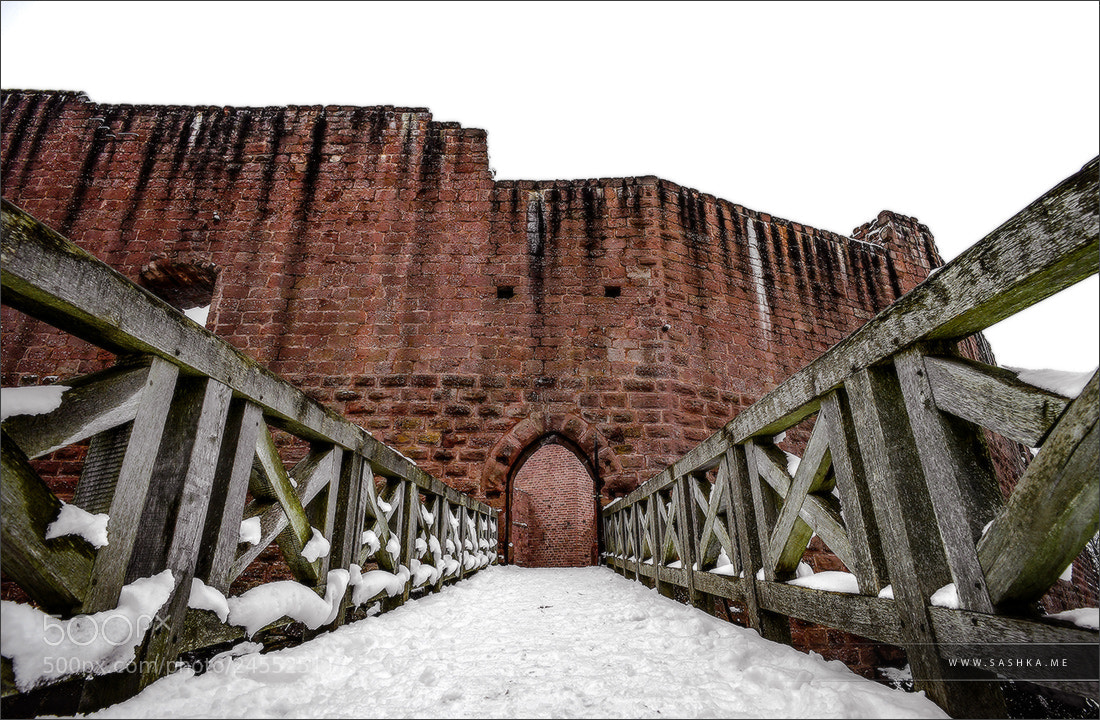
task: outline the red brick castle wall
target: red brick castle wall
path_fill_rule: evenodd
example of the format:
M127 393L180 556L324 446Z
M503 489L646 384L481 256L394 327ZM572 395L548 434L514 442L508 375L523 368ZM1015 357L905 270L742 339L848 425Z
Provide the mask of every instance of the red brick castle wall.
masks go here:
M610 497L631 490L927 276L941 262L927 227L885 211L853 239L767 215L654 177L560 181L496 181L488 166L486 132L434 121L428 110L390 107L159 107L97 104L77 93L9 91L2 97L2 194L126 275L183 304L210 297L209 328L323 402L329 403L447 483L503 508L508 478L531 442L555 432L598 461L603 493ZM4 307L2 384L25 384L87 372L110 359Z

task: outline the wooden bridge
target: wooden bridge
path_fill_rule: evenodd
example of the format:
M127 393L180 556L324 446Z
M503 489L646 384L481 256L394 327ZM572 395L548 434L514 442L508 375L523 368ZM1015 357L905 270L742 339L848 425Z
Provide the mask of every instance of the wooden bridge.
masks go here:
M620 572L703 606L717 595L743 606L753 627L768 639L790 643L789 618L799 618L905 648L920 689L953 715L989 716L1005 713L999 687L988 672L957 667L958 659L1031 655L1085 648L1093 676L1070 677L1060 668L998 667L996 672L1096 698L1096 632L1025 614L1098 531L1097 375L1076 399L1030 387L1010 372L968 360L957 351L958 342L1098 271L1097 168L1095 160L737 417L666 470L603 511L604 562ZM58 712L86 711L125 698L165 673L181 653L241 638L246 630L188 604L193 577L223 593L274 539L297 581L322 591L335 573L375 567L397 578L399 587L359 597L339 584L332 616L317 632L362 615L361 605L378 601L384 610L464 577L496 559L497 511L447 487L361 429L323 407L6 201L3 207L2 302L119 356L115 367L70 382L59 407L45 415L17 415L3 422L3 570L45 611L65 617L114 609L126 584L170 569L174 586L128 671L76 679L75 704ZM73 505L110 516L110 543L96 550L78 538L44 539L61 503L31 467L33 458L91 439ZM852 570L859 592L831 592L787 585L814 533ZM1001 498L982 428L1040 450L1006 502ZM814 426L794 473L774 438L788 429ZM279 452L291 437L306 445L304 457L288 471ZM959 609L930 604L932 592L954 582ZM240 543L242 519L260 518L259 542ZM20 692L12 663L3 659L4 696ZM332 545L327 556L306 551L318 533Z
M1098 530L1098 379L1095 373L1078 398L1068 398L1025 384L1012 372L968 360L956 350L960 341L1093 274L1098 268L1097 159L1083 168L745 411L666 470L603 511L606 564L669 593L677 587L701 607L718 596L744 606L752 626L768 639L790 643L789 618L798 618L905 648L917 686L953 716L992 717L1005 712L997 682L960 682L994 678L958 666L958 659L998 658L998 673L1097 698L1097 632L1024 616L1023 611L1049 589ZM858 593L830 592L787 584L815 533L856 577ZM1006 501L1002 500L982 427L1032 448L1041 448ZM1088 673L1069 677L1064 667L1037 671L1034 661L1053 647L1091 657ZM814 426L793 476L775 437L811 418ZM958 592L958 610L931 604L931 595L952 582ZM892 585L892 599L879 592Z

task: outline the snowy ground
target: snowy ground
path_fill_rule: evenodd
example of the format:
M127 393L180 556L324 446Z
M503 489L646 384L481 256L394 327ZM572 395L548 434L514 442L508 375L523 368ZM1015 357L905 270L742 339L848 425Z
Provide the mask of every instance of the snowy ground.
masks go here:
M97 713L94 717L463 717L783 717L948 717L923 695L897 691L854 675L844 665L763 640L756 634L659 595L604 568L531 569L493 566L468 580L386 614L368 618L294 648L261 655L254 653L214 663L202 676L187 668L157 682L133 699Z

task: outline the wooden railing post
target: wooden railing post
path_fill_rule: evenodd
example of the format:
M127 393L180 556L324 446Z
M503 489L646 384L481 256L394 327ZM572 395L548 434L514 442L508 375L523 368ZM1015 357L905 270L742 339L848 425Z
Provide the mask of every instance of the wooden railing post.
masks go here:
M733 445L725 453L723 461L730 479L731 501L735 514L741 560L744 576L743 583L747 617L751 625L763 638L786 644L791 643L790 621L784 616L764 610L760 605L755 576L756 571L763 567L763 547L767 537L759 532L757 515L754 511L753 494L747 458L747 448L743 445Z
M175 658L184 627L194 571L204 540L203 535L232 392L227 386L208 378L182 378L176 385L157 450L140 520L141 532L133 543L125 578L127 582L154 575L166 569L172 572L175 585L168 601L159 611L136 655L132 672L98 677L86 682L81 700L81 709L99 707L127 698L167 672L169 663Z
M459 520L459 525L457 541L457 560L459 561L458 574L459 579L464 578L466 573L465 563L466 543L470 533L467 509L466 505L459 505L457 508Z
M651 529L654 545L653 549L654 557L654 569L655 589L664 596L672 598L675 594L673 586L661 579L661 573L664 562L664 551L666 544L667 523L664 518L664 500L660 492L654 492L648 497Z
M774 558L770 557L770 528L774 527L779 514L775 490L761 477L757 455L760 451L755 441L750 440L743 445L746 464L749 495L748 499L753 515L752 527L757 537L757 541L760 551L760 564L752 566L754 570L764 569L763 580L771 582L776 580L775 564Z
M648 545L652 563L650 563L653 574L653 587L656 588L658 572L656 568L656 554L655 543L652 532L652 520L651 516L652 508L651 498L641 498L636 504L639 545L638 551L639 569L645 565L646 549Z
M445 580L446 572L443 556L446 552L445 543L449 529L449 524L446 520L446 516L448 505L446 498L442 496L435 496L432 534L436 537L440 548L433 558L433 562L440 570L438 580L430 587L433 593L439 592L442 588Z
M635 581L641 581L642 539L642 532L640 523L639 508L639 503L635 503L628 509L630 520L630 532L632 540L632 555L634 559L634 563L633 572Z
M736 479L731 468L731 463L728 450L722 456L719 462L713 491L722 493L726 500L726 511L725 516L726 530L730 543L729 562L739 571L743 571L742 557L740 551L740 544L739 525L736 510L736 497L734 485Z
M987 445L980 428L937 409L921 347L912 347L895 356L894 363L921 465L950 570L963 608L991 614L993 609L975 546L984 526L996 515L1003 503Z
M695 573L704 571L704 549L702 545L702 532L706 518L705 512L700 506L698 498L703 497L709 499L709 494L714 490L703 471L684 476L684 486L687 504L686 508L692 560L687 569L691 580L691 586L694 590L694 605L710 614L714 614L715 598L699 589L694 577Z
M993 679L990 675L966 669L950 667L940 652L928 607L932 593L952 581L914 437L908 422L901 388L892 367L864 369L854 374L845 385L850 398L863 464L867 470L877 523L883 538L905 649L911 666L916 689L922 689L952 717L1001 717L1007 712L997 682L974 682Z
M616 514L617 522L617 541L619 545L618 572L625 577L628 575L627 561L630 545L629 508L621 506Z
M344 452L338 445L330 450L330 457L324 461L323 470L319 467L318 472L325 472L322 488L306 508L311 528L318 530L330 545L329 553L317 558L317 581L319 587L324 587L327 581L328 572L332 567L332 545L337 512Z
M359 554L366 513L364 495L368 490L366 483L370 478L369 471L361 455L357 452L345 452L338 469L337 514L331 542L330 568L348 570L351 564L357 562ZM343 624L350 602L346 593L335 618L328 628L333 629Z
M256 439L263 421L261 409L253 403L243 400L235 400L230 407L212 490L212 500L207 516L204 537L210 539L202 547L194 575L224 594L228 593L232 579L231 573L240 539L240 528L255 451Z
M880 538L876 528L871 495L846 394L838 389L822 399L818 422L826 423L837 488L845 513L845 524L851 543L855 567L849 568L855 574L861 594L876 595L889 582L887 568Z
M84 613L91 614L116 607L121 589L126 582L126 573L140 528L147 495L178 375L178 367L160 359L154 359L143 391L134 425L112 497L109 515L109 544L98 551L93 568L92 583L82 609Z
M698 606L700 601L694 582L693 566L695 562L695 537L690 509L694 502L690 485L693 479L688 475L684 475L676 479L673 496L677 498L678 519L677 526L679 542L681 566L686 578L688 596L692 605Z

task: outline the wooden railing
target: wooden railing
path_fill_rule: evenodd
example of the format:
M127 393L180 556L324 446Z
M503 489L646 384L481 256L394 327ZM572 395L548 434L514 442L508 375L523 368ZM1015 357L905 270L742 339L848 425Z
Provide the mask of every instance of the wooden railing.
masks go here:
M124 585L169 569L175 581L170 599L162 607L129 672L92 677L83 685L81 712L123 699L166 672L181 652L243 637L244 628L221 622L212 611L187 609L193 577L222 593L274 540L295 579L323 593L331 570L374 567L397 576L402 590L379 589L360 603L381 602L383 611L404 603L412 593L436 590L497 560L497 511L447 486L363 430L313 400L5 200L3 206L2 303L118 355L119 363L109 369L66 382L60 407L44 415L17 415L3 422L3 571L44 611L63 617L115 609ZM97 550L74 536L45 540L46 527L58 516L60 503L29 461L86 439L90 442L72 503L89 512L109 514L109 543ZM295 437L308 444L303 459L288 471L280 458L279 438ZM243 519L260 518L260 541L240 543ZM303 552L317 531L331 544L327 556ZM348 587L328 628L341 625L353 599ZM4 696L14 693L11 662L4 658ZM267 626L287 625L285 616Z
M604 510L605 564L670 594L676 588L700 605L719 595L744 607L750 623L766 638L790 643L790 618L797 618L905 648L917 687L954 716L992 717L1006 712L999 685L989 673L959 667L975 657L994 662L996 673L1097 698L1097 632L1025 612L1058 578L1098 530L1097 374L1075 399L1029 386L1012 372L963 358L958 342L1098 271L1097 158L1084 167L767 395L655 477ZM814 533L845 564L859 586L849 593L788 585ZM982 427L1032 448L1041 448L1005 502L1001 496ZM796 471L774 441L781 432L813 423ZM953 582L958 596L958 610L931 602L933 593ZM1057 662L1067 653L1074 655L1069 668Z

